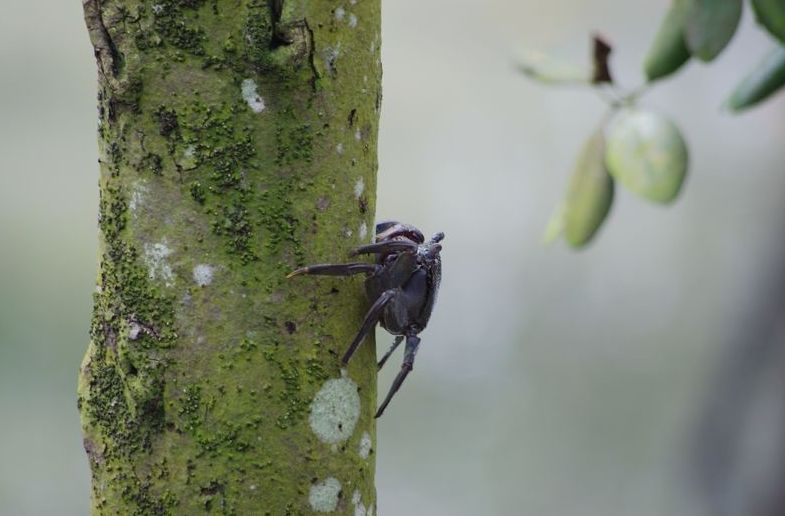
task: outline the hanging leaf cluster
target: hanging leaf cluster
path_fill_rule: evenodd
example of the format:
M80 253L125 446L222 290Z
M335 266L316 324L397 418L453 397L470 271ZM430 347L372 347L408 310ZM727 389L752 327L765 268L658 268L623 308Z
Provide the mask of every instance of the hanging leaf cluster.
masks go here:
M593 36L592 60L585 66L564 62L540 53L527 54L517 68L526 76L548 85L565 84L590 86L602 94L609 106L608 114L584 144L579 154L564 198L557 208L546 230L546 242L562 236L571 247L581 248L592 240L610 212L616 183L642 198L655 203L668 204L677 197L686 176L688 165L688 147L677 125L667 117L640 106L640 97L658 81L678 71L693 58L707 63L713 60L728 46L736 31L743 12L743 0L672 0L643 60L644 84L627 92L614 83L608 61L612 48L602 37ZM730 93L725 106L734 112L740 112L766 99L785 85L785 0L748 0L758 24L774 37L772 48Z

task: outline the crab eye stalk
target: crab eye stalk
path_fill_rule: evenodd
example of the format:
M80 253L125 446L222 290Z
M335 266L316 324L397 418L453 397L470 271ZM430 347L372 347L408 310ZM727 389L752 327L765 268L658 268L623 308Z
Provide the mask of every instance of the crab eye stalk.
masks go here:
M398 222L386 222L377 224L375 242L380 242L394 240L407 240L419 244L424 243L424 237L421 231L417 228L411 225Z

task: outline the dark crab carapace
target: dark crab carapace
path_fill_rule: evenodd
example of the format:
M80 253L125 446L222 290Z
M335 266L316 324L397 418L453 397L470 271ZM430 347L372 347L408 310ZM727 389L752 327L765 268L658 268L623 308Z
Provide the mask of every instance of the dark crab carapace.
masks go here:
M395 337L392 345L378 363L378 369L382 368L387 360L405 338L406 342L402 367L375 416L380 417L412 368L420 340L418 334L427 326L437 295L441 277L440 243L444 237L444 233L437 233L426 243L421 230L413 226L393 221L377 223L374 243L361 246L352 251L351 255L376 254L376 264L362 262L312 265L295 270L288 277L307 274L335 276L346 276L362 273L366 275L365 286L367 295L372 304L365 317L359 331L342 358L342 364L347 364L362 341L378 322Z

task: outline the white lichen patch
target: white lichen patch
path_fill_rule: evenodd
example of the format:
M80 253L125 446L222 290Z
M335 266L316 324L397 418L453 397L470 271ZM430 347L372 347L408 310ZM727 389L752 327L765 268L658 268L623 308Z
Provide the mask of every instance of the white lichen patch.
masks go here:
M129 325L128 334L128 340L134 341L138 339L142 331L142 327L138 323L134 322Z
M361 141L362 137L362 133L359 128L355 132L354 136L356 141Z
M357 26L358 20L357 16L353 13L349 15L348 24L349 28L354 28Z
M358 234L360 242L364 242L368 234L368 228L366 223L362 222L359 228Z
M340 481L333 477L328 477L323 481L311 485L309 496L309 503L313 511L320 512L331 512L335 510L338 504L341 487Z
M340 42L334 47L328 47L324 49L323 55L323 59L326 67L331 73L335 73L336 67L336 62L340 54Z
M195 154L196 150L195 144L187 146L179 157L177 157L177 162L178 166L184 170L192 170L198 166L198 161Z
M322 442L334 445L345 441L352 435L360 413L360 400L357 384L344 374L341 378L327 380L312 401L310 408L309 422L312 430Z
M174 285L174 275L172 269L167 260L173 251L169 248L165 238L161 242L152 244L148 243L144 244L144 260L148 268L148 275L151 280L159 280L164 282L165 286L170 287Z
M352 503L354 506L354 516L367 516L368 514L366 508L362 502L361 494L359 490L355 490L352 496Z
M369 457L372 447L372 440L370 435L366 430L363 434L360 440L358 452L359 456L363 459L367 459Z
M364 180L362 176L361 176L357 178L357 179L354 186L354 192L355 198L359 200L362 195L364 192L365 185Z
M339 7L335 9L334 14L336 20L341 21L345 16L345 11L343 7Z
M257 85L253 79L244 79L241 85L242 96L250 108L256 113L261 113L265 108L265 104L263 98L257 93Z
M145 181L141 180L133 183L131 190L131 194L129 202L129 209L133 216L136 216L137 212L143 205L146 197L149 192L149 188L147 186Z
M193 269L192 273L194 281L200 286L206 286L211 284L213 280L214 268L213 266L206 264L197 264Z
M338 143L336 146L336 151L339 155L343 154L344 150L344 148L343 143Z

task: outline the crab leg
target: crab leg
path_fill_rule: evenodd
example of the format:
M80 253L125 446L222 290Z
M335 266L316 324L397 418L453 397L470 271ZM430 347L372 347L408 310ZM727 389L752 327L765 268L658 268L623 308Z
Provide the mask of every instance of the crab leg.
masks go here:
M394 380L386 397L374 416L376 419L381 416L395 394L398 390L409 373L413 368L414 359L421 340L417 335L407 335L405 351L403 363L400 371Z
M303 267L296 270L287 275L287 279L299 275L316 275L339 276L347 276L360 273L374 273L381 269L379 265L363 263L349 263L347 264L322 264Z
M354 256L361 254L388 253L392 252L405 251L413 252L417 250L418 245L410 241L394 240L389 240L361 246L353 250L349 255Z
M392 354L397 348L403 340L405 338L402 336L396 336L392 345L382 358L378 363L377 367L377 371L380 370Z
M368 311L361 327L355 338L345 353L342 358L342 362L345 366L349 361L356 350L365 337L374 327L380 318L385 306L394 296L396 291L392 289L384 292L379 296Z

